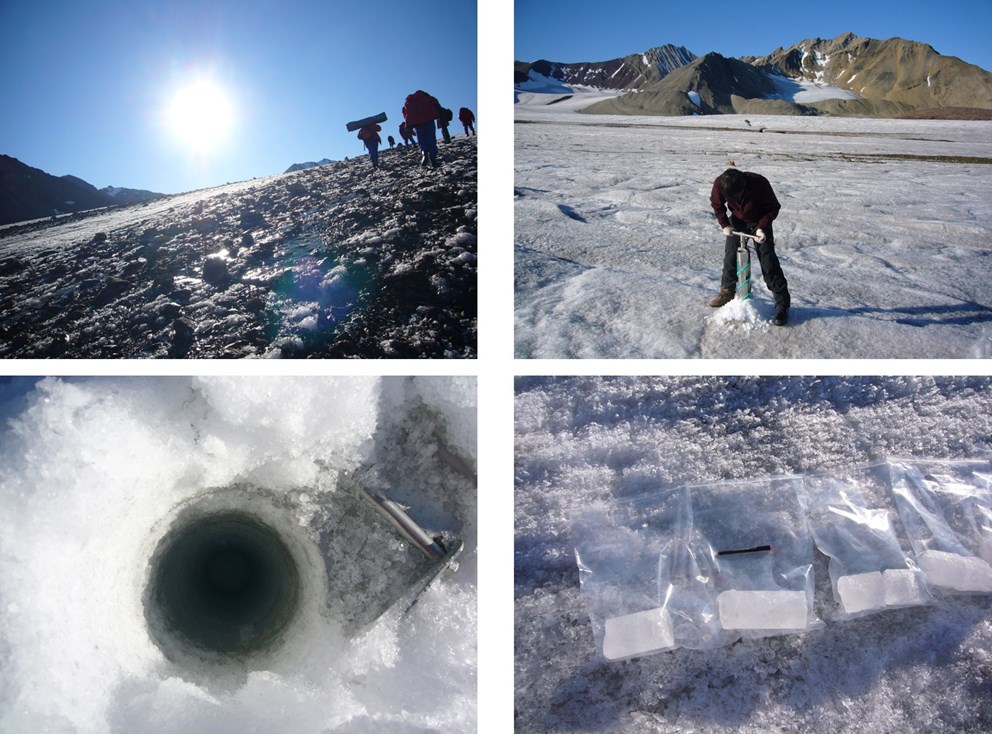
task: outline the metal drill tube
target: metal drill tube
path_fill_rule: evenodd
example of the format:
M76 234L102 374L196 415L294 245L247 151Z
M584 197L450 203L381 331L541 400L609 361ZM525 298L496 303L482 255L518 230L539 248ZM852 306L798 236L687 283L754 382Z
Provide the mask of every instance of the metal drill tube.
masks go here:
M353 479L349 473L343 472L340 476L340 481L346 484L363 497L393 525L403 537L418 547L431 558L442 558L446 553L445 549L426 532L423 527L410 517L401 506L395 502L368 490L358 482Z
M737 297L743 301L751 297L751 272L750 253L742 239L741 244L737 250Z

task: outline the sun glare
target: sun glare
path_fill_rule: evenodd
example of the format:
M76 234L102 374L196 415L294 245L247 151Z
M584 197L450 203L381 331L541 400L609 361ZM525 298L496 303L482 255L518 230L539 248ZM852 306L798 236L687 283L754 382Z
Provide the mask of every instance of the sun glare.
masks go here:
M200 153L206 153L225 141L230 133L234 117L233 107L225 90L211 80L201 79L192 82L178 90L173 97L168 108L168 124L173 134L183 145Z

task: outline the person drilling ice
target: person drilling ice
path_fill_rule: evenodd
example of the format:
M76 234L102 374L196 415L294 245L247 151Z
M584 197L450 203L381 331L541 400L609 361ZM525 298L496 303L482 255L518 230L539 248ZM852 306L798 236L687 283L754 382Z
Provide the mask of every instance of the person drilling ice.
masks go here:
M738 237L733 232L741 232L752 235L765 284L774 296L776 308L773 324L781 326L787 324L791 301L788 284L775 251L772 224L781 207L768 180L757 173L741 171L735 168L729 168L714 181L710 197L711 205L726 238L720 292L709 304L718 308L733 300L736 290Z

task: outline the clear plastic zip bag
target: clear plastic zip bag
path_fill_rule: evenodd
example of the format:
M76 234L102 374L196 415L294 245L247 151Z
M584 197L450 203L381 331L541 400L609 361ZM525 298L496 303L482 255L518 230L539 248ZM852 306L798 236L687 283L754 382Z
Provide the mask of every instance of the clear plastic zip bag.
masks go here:
M949 594L970 593L992 593L992 469L987 459L962 460L890 459L888 463L893 496L914 552L917 563L926 576L929 585Z
M797 475L748 480L688 485L692 512L692 536L688 545L716 603L716 622L723 631L723 641L801 632L823 626L814 613L813 549L811 537L800 500L802 478Z
M586 600L597 648L606 659L616 660L683 647L714 647L720 644L714 602L706 581L702 579L686 546L692 523L688 493L680 486L635 499L594 504L582 508L572 516L572 531L582 590Z
M886 501L889 476L887 464L877 464L866 467L807 476L804 480L806 510L811 532L817 547L830 558L829 571L834 597L838 605L835 617L843 620L856 618L888 609L929 604L933 602L923 574L915 565L908 548L904 548L896 532L894 511L878 506Z

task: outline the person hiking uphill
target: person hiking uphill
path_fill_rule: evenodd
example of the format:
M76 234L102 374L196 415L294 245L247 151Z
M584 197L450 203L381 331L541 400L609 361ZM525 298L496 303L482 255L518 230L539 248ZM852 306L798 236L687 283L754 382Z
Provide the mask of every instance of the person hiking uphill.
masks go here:
M458 114L458 118L465 130L466 137L475 133L474 126L474 115L470 109L466 107L461 107Z
M775 251L772 224L780 209L780 205L768 180L760 174L729 168L714 181L710 197L711 206L726 238L720 293L710 301L710 306L720 307L732 301L736 293L738 239L732 231L744 232L755 236L755 246L765 284L774 295L776 308L773 324L781 326L787 323L791 300L787 282Z
M451 138L448 127L453 118L453 111L447 108L443 108L439 109L438 126L441 129L443 138L446 144L451 142Z
M402 112L407 128L415 131L418 144L422 153L421 166L427 166L429 160L433 167L437 167L437 144L435 120L439 118L441 106L437 99L422 90L418 90L406 98Z
M361 128L358 132L357 137L362 140L369 153L373 168L378 168L378 147L381 142L381 138L378 133L381 129L380 125L373 123Z

